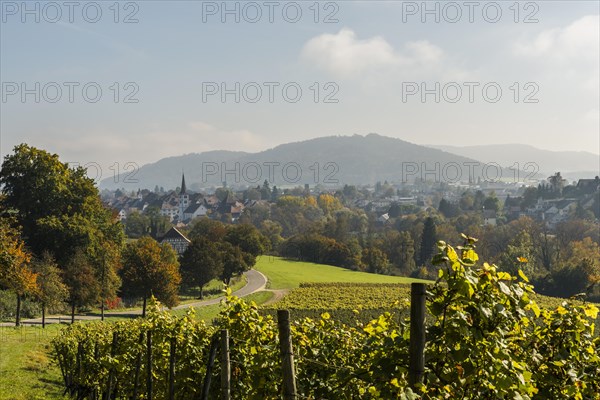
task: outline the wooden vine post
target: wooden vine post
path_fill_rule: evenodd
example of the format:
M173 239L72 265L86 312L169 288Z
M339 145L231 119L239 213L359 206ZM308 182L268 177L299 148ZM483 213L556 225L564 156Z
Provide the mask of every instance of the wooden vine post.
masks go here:
M408 383L413 389L419 384L423 382L424 368L425 332L426 294L426 285L422 283L411 283L411 290L410 327L409 359L409 366Z
M280 349L282 361L283 379L283 400L297 400L297 394L293 351L290 326L290 315L289 310L278 310L277 314L278 322Z
M221 332L221 400L231 400L231 391L230 387L231 371L230 359L229 346L229 333L227 329L223 329Z

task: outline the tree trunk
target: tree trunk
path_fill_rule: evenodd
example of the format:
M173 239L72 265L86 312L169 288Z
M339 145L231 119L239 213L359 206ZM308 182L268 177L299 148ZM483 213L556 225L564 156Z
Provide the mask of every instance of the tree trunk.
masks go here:
M74 324L75 320L75 307L76 309L75 303L72 303L71 312L71 324Z
M101 302L101 321L105 321L104 320L105 303L103 299Z
M201 285L200 288L200 300L203 300L203 285Z
M19 294L17 294L17 301L16 316L16 320L15 324L17 327L20 326L21 322L20 320L21 308L21 295Z
M147 301L147 297L144 297L143 300L143 304L142 317L145 318L146 316L146 309Z
M45 312L46 310L45 303L42 303L41 308L42 306L42 328L45 328L46 323L45 322Z

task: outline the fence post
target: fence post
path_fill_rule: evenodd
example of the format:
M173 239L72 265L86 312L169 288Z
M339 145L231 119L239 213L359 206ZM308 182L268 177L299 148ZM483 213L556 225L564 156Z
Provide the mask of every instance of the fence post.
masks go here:
M230 389L230 382L231 368L230 364L229 341L229 334L227 329L223 329L221 332L221 384L222 400L230 400L231 396Z
M152 334L151 330L147 330L147 380L146 384L147 388L147 399L152 400L153 396L153 390L152 367L153 362L152 357Z
M410 330L409 365L408 383L413 389L423 381L424 369L425 330L426 296L426 285L422 283L412 283L411 288Z
M278 310L277 312L280 347L282 361L283 377L283 400L296 400L297 398L295 375L294 360L290 326L290 315L289 310Z
M201 400L209 400L209 393L212 375L212 371L214 366L218 345L218 339L215 334L211 342L209 353L209 358L206 373L203 384Z
M169 400L174 400L175 396L175 374L176 352L176 337L172 337L170 344L170 349L169 372Z

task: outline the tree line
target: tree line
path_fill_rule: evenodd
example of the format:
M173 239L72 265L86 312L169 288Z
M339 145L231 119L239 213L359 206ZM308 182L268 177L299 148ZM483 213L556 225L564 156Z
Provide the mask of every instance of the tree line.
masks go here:
M65 303L69 305L73 321L77 309L99 306L103 319L105 306L119 295L143 299L145 312L146 299L152 295L171 308L179 302L178 294L182 285L202 287L212 279L219 278L228 284L232 277L252 267L256 261L256 257L266 249L268 242L253 226L245 225L227 226L217 222L198 223L191 231L192 243L180 259L171 246L165 243L160 244L148 235L127 242L122 225L113 211L105 207L93 182L80 167L73 168L59 160L58 156L25 144L14 147L14 152L5 157L0 172L0 289L9 290L16 296L15 323L20 325L22 300L26 298L41 305L43 325L47 309L62 310Z

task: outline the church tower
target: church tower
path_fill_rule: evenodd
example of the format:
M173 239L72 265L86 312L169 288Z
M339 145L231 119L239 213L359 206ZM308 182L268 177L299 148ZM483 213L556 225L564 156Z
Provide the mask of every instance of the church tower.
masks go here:
M185 177L183 171L182 172L182 180L181 187L179 195L179 213L178 217L179 221L183 221L184 219L184 213L187 208L188 208L189 204L189 196L186 189Z

